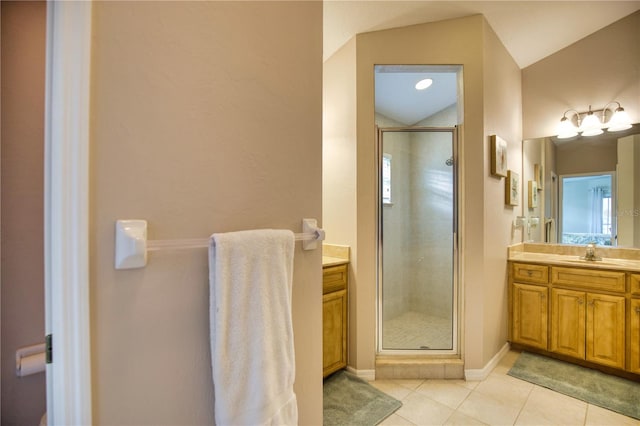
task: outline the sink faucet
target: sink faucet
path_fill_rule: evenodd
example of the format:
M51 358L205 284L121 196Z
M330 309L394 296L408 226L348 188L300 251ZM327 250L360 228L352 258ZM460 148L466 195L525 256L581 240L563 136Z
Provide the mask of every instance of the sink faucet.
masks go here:
M601 260L601 258L597 256L596 255L595 251L596 247L595 243L588 243L586 247L585 255L582 259L589 261L594 261Z

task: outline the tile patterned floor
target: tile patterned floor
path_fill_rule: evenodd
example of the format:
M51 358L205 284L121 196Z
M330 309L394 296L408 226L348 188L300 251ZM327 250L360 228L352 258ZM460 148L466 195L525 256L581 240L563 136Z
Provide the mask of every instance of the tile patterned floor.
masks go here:
M452 319L442 318L418 312L410 311L399 316L389 320L384 321L383 328L383 341L386 349L424 349L424 347L432 349L451 349L452 343Z
M631 425L640 426L640 421L604 409L507 375L508 371L517 358L518 353L510 350L486 379L482 381L446 380L377 380L370 383L375 387L401 401L403 406L380 424L387 426L416 425L549 425L618 426Z

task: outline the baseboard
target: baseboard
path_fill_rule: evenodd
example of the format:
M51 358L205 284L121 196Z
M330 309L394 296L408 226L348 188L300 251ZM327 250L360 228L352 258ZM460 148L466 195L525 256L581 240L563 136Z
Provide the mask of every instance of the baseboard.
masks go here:
M375 381L375 369L367 370L358 370L350 366L347 366L347 371L366 381Z
M480 369L465 369L465 379L469 381L479 381L483 380L487 377L500 361L509 350L511 345L507 342L493 358L486 364L484 368Z

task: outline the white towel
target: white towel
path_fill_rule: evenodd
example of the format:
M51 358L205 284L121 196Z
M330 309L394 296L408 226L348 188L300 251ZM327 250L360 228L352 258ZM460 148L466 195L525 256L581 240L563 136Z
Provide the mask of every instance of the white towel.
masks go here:
M255 230L216 234L211 237L209 252L210 282L210 323L213 378L215 397L215 417L217 426L262 425L296 425L298 418L296 397L293 388L295 376L295 360L291 309L294 239L293 232L286 230Z

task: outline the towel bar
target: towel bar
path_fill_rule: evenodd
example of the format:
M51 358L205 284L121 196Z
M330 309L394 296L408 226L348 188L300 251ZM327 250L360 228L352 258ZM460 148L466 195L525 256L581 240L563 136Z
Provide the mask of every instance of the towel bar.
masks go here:
M205 248L209 247L209 238L166 240L147 240L147 220L117 220L115 226L116 233L115 244L115 269L132 269L145 267L147 262L147 252L156 250ZM317 219L302 219L303 232L295 234L295 241L302 241L304 250L312 250L317 248L317 244L325 239L325 231L317 226Z

